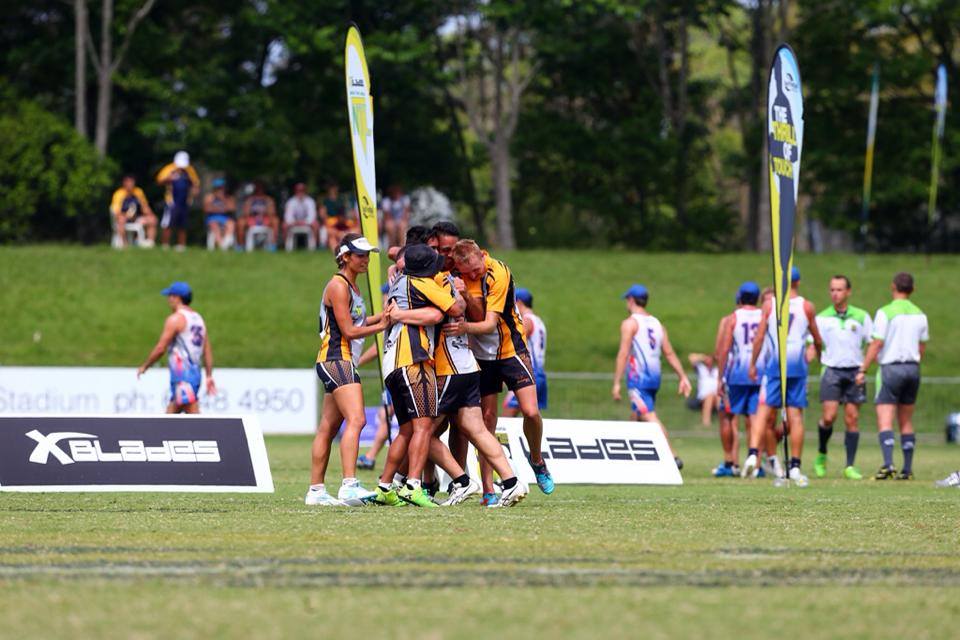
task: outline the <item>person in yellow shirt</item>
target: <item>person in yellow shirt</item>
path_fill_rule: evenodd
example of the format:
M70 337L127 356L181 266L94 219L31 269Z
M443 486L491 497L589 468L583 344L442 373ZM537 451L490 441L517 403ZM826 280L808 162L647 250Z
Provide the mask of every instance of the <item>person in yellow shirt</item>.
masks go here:
M485 423L489 431L495 432L497 422L498 396L505 384L515 395L523 416L523 429L529 448L529 462L535 473L538 485L545 494L553 493L554 482L541 453L543 425L537 399L534 371L528 347L522 319L516 304L516 289L512 273L506 264L489 256L473 240L466 239L456 242L451 255L456 270L464 281L470 299L466 300L468 319L449 323L443 328L446 335L470 335L470 344L480 365L481 379L480 383L481 403ZM481 465L485 493L492 488L491 471L488 466ZM477 306L478 299L483 309L483 318L477 322L471 308Z
M110 210L116 221L117 235L121 249L126 244L126 235L124 231L124 225L129 222L140 221L143 225L148 239L140 246L147 248L154 246L157 223L157 218L152 210L144 193L136 184L135 176L128 174L123 177L121 187L114 192L111 201Z
M177 251L184 251L186 243L186 236L187 218L192 199L199 194L200 182L198 175L190 163L189 154L185 151L178 151L174 157L174 161L164 166L157 175L156 179L157 183L166 186L165 201L165 208L161 224L163 232L163 243L167 248L170 244L171 229L177 229Z

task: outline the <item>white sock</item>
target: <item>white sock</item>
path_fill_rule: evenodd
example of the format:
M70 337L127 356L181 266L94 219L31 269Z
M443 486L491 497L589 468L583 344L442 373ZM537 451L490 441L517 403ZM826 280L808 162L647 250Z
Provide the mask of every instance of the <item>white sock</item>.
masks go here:
M421 481L418 479L408 479L407 484L411 489L415 490L421 487Z
M355 477L345 477L342 481L342 486L351 486L359 483Z
M393 482L400 485L404 484L406 480L407 479L405 475L399 473L395 473L393 478Z
M316 484L310 485L310 491L320 492L324 492L325 490L325 485L322 483L318 484Z

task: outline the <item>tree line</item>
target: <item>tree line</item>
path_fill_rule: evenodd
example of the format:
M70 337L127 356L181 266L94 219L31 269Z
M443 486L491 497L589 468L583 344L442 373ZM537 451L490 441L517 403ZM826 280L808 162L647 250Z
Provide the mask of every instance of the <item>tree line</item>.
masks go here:
M859 227L867 114L872 68L879 65L881 90L871 210L865 246L885 250L930 246L951 249L958 236L960 118L948 109L937 229L926 227L935 66L946 64L951 96L960 95L954 51L960 29L960 2L861 0L552 0L519 3L506 0L311 0L16 0L0 5L0 41L6 53L0 65L0 240L98 239L108 227L104 201L122 172L133 172L145 183L176 149L186 148L201 166L239 180L259 179L279 189L296 181L353 183L343 92L343 41L349 20L362 30L372 76L379 185L433 186L451 196L463 226L498 246L591 246L681 250L763 249L769 243L767 173L763 153L768 64L778 42L789 41L800 58L806 113L800 208L811 236L800 237L801 246L818 243L812 231L825 228L848 244Z

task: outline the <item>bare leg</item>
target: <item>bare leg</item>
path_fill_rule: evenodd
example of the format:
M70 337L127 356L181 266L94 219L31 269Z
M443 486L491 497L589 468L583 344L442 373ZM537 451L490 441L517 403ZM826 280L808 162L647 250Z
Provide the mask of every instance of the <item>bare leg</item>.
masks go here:
M640 414L638 419L641 421L650 422L654 423L658 425L668 445L672 456L676 457L676 455L671 444L667 430L654 411L651 411L644 414Z
M801 458L802 454L804 439L803 410L799 408L793 407L787 407L787 417L789 428L789 433L791 452L791 456L797 458Z
M343 416L332 394L328 393L324 395L321 418L312 445L311 472L310 481L311 485L324 483L326 469L328 465L331 445L333 439L338 431L343 420Z
M186 246L186 229L177 229L177 244L180 246Z
M701 405L701 420L702 426L709 427L712 422L712 416L716 398L715 394L705 397Z
M484 425L489 433L494 434L496 429L497 422L498 398L497 394L490 394L481 398L481 408ZM489 463L485 458L479 458L482 488L484 493L492 493L494 489L492 477L492 468Z
M373 441L365 456L368 460L375 460L387 439L388 435L389 423L386 418L386 413L385 409L381 407L378 413L378 429Z
M519 389L514 392L523 415L523 430L529 447L531 463L539 465L544 463L541 451L542 443L543 424L538 404L535 385L530 385ZM495 433L495 422L492 432Z
M361 384L349 384L340 387L333 392L333 398L345 420L344 431L340 441L340 452L344 478L355 478L360 434L366 423Z
M392 481L394 475L405 461L407 451L412 434L413 429L412 422L408 422L401 425L397 436L388 450L388 454L380 479L380 484L389 485Z
M503 448L496 436L488 431L480 409L476 407L465 407L459 410L457 420L466 437L474 444L481 460L485 460L504 480L514 477L514 473L503 452Z
M468 451L468 441L463 432L455 422L451 420L448 441L450 450L454 458L461 467L465 467ZM481 421L482 419L482 411L481 413Z
M433 428L433 418L426 417L412 419L412 433L408 447L408 477L412 479L420 479L428 457Z
M851 432L858 432L859 405L851 403L847 403L845 406L844 416L844 420L846 431Z

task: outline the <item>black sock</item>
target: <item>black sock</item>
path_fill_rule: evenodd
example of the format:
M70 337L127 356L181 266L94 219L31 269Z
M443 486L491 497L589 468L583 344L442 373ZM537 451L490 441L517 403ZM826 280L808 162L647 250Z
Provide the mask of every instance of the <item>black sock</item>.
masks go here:
M827 444L833 432L833 425L825 425L822 421L818 424L819 444L818 452L825 455L827 452Z
M465 473L455 479L454 482L461 487L466 487L469 483L470 480L468 475Z
M915 447L915 434L901 434L901 446L904 460L903 465L902 472L907 473L912 472L912 464Z
M381 482L378 483L378 487L384 492L389 492L390 490L390 485L389 483L385 483L381 481Z
M732 461L725 461L724 463L724 467L728 469L732 468L734 464Z
M748 451L748 457L752 455L753 456L759 456L759 450L756 448L749 448Z
M845 435L846 460L847 460L846 466L853 466L857 451L860 435L859 431L847 431Z
M893 453L895 442L894 434L892 430L878 432L878 438L881 448L883 459L883 466L889 468L893 466Z
M516 476L511 478L505 479L502 483L504 490L508 490L516 486L518 482Z
M796 467L797 468L801 467L801 459L798 457L791 457L790 460L789 464L789 468L791 469Z

